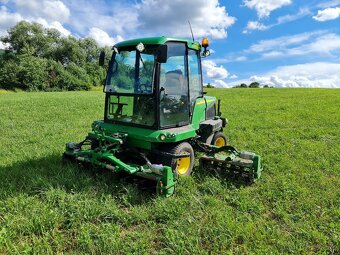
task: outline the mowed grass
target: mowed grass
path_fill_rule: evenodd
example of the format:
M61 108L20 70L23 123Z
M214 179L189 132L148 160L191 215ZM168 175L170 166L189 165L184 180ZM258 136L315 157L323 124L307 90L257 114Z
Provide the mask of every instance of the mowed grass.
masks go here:
M330 89L209 89L208 94L222 99L222 112L231 122L224 131L229 138L230 144L242 150L254 151L262 156L265 169L261 179L252 186L243 185L231 180L223 180L198 167L190 177L180 179L176 195L166 199L155 196L151 189L142 189L143 182L105 172L94 173L91 169L81 169L73 165L63 165L60 159L67 141L81 141L86 135L93 120L102 119L104 94L100 92L12 93L0 94L0 254L221 254L340 254L340 248L340 109L340 90Z

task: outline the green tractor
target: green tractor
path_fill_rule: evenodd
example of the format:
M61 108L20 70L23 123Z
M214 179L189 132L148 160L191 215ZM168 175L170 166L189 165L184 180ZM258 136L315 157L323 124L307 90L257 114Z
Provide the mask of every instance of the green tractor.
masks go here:
M260 177L262 169L260 156L249 152L239 152L233 147L227 145L227 139L222 130L228 121L220 115L220 101L213 97L204 95L202 81L201 58L209 55L208 46L208 41L205 37L201 44L197 42L179 38L159 37L129 40L118 43L112 48L113 53L108 65L106 80L104 85L105 99L104 119L93 122L91 131L81 143L70 142L66 144L65 158L87 163L94 167L105 168L113 172L124 172L156 181L157 193L167 197L174 193L176 182L179 176L187 176L191 174L195 161L195 155L200 157L200 162L207 169L212 168L236 175L241 175L252 182ZM99 64L104 65L106 55L102 52L99 58Z

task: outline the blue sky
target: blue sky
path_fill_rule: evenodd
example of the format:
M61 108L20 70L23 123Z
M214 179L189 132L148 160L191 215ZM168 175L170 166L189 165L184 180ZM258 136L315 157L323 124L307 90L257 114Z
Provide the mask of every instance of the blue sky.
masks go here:
M190 37L190 32L187 21L191 22L196 40L206 36L210 39L211 56L203 60L204 74L205 83L209 82L218 87L229 87L242 82L248 83L255 81L277 87L340 87L340 0L311 1L285 0L184 0L144 0L140 1L106 0L100 0L96 1L84 0L73 1L69 0L0 0L0 35L4 35L8 29L20 20L39 22L46 27L56 28L66 36L70 35L78 37L93 37L100 45L112 45L121 40L139 37L164 35Z

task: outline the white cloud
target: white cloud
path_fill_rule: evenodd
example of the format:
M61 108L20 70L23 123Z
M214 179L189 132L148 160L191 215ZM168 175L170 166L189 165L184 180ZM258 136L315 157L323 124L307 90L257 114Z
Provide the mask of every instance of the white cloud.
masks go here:
M340 64L336 63L322 62L317 62L313 63L299 64L297 65L281 66L272 71L262 75L258 76L253 76L248 79L251 81L256 81L263 85L268 85L278 87L306 87L331 88L340 88Z
M0 9L0 30L5 30L10 27L13 26L18 22L24 19L23 18L19 13L10 13L6 7L5 6L1 6Z
M322 22L336 19L340 17L340 7L335 7L337 8L329 8L322 10L318 10L318 11L317 15L313 16L313 19Z
M67 36L71 34L71 32L64 28L62 24L58 21L49 22L46 20L42 18L23 17L21 14L17 13L13 13L9 12L7 8L5 6L1 6L3 7L0 7L0 33L3 35L7 34L7 29L14 26L17 22L24 20L32 22L36 22L42 25L47 28L54 28L58 30L62 35Z
M205 71L207 77L211 79L218 80L222 80L227 78L229 74L228 71L222 66L223 65L217 66L215 62L211 60L203 60L202 63L203 68Z
M99 45L100 46L112 46L118 42L123 40L124 39L120 36L116 36L115 38L111 37L104 31L98 28L94 27L92 27L89 32L88 37L90 37L94 39Z
M292 55L310 55L314 54L323 55L331 55L332 53L340 50L340 35L338 35L333 33L329 33L324 35L319 36L312 42L307 43L294 48L293 48L286 50L285 54Z
M7 16L1 15L0 20L3 19L3 26L0 26L0 30L7 30L19 20L36 21L42 23L47 27L55 27L64 34L69 34L69 28L78 37L88 36L89 28L97 28L108 33L109 37L114 39L120 36L125 38L155 36L164 35L190 37L190 32L188 20L191 22L195 38L206 36L217 39L226 38L228 28L235 23L236 19L228 15L226 7L221 5L219 0L189 0L185 1L179 0L168 1L156 0L126 1L121 0L115 1L109 4L104 0L91 1L89 0L79 0L75 1L69 0L0 0L3 5L10 7L11 11L6 11ZM102 41L109 41L106 35ZM95 32L92 32L93 37Z
M340 5L340 0L331 0L329 1L324 1L320 2L317 6L319 8L327 8L336 6Z
M277 23L273 25L275 26L278 25L283 24L294 21L296 20L312 14L310 10L307 8L300 8L298 13L294 14L289 14L282 16L281 16L277 18Z
M218 0L189 0L185 1L179 0L168 1L156 0L145 0L136 5L138 13L138 18L139 28L148 33L155 34L164 33L177 36L190 36L190 30L188 24L188 20L190 21L195 37L209 36L216 38L223 38L227 37L227 28L234 24L235 18L229 16L224 6L220 5Z
M273 11L287 5L289 5L293 2L290 0L244 0L244 5L251 9L255 9L257 12L258 17L261 18L268 17L272 11Z
M63 27L61 23L57 21L52 22L49 26L49 28L53 28L58 30L62 35L67 36L71 35L71 32Z
M245 56L239 56L234 59L233 60L233 61L242 62L247 60L248 58Z
M250 46L250 48L245 51L250 52L257 53L280 49L300 44L304 42L309 40L310 38L327 33L324 31L318 31L314 32L304 33L288 36L284 36L278 37L274 39L264 40L262 40Z
M214 80L212 83L213 86L217 88L230 88L231 86L231 85L222 80Z
M262 53L262 57L265 58L274 58L281 57L285 54L281 51L278 51L275 50L271 51Z
M7 45L1 42L0 43L0 49L4 49L8 46ZM2 31L0 31L0 37L6 35L6 33Z
M246 53L251 54L259 54L263 58L289 57L290 56L303 56L316 57L325 56L332 57L333 53L340 51L340 35L333 33L327 33L327 31L317 31L313 32L305 33L289 36L280 37L273 39L267 40L263 40L257 43L252 45L249 49L245 50Z
M244 34L250 33L255 30L262 31L270 29L273 27L290 22L291 22L304 17L308 15L311 15L311 11L307 8L300 8L298 13L292 14L288 14L277 18L276 22L266 25L257 21L248 21L246 28L243 31Z
M293 56L295 61L326 61L339 61L340 51L340 34L330 33L326 30L320 30L311 32L298 34L287 36L282 36L277 38L266 40L262 40L256 43L252 44L249 48L239 52L230 53L224 57L214 58L213 61L217 64L241 62L247 61L250 62L259 61L267 59L287 59Z
M46 28L53 28L59 31L63 36L67 36L71 35L71 32L65 28L63 26L59 21L55 21L50 23L44 19L40 18L36 19L28 20L29 21L33 21L38 23L42 25Z
M87 33L89 27L96 27L107 32L112 36L120 35L126 38L137 37L160 36L158 35L191 37L190 29L188 23L190 21L196 39L204 36L208 36L219 39L227 37L227 29L235 23L236 19L228 15L226 8L220 5L218 0L189 0L185 1L179 0L168 1L156 0L145 0L129 2L115 1L108 7L104 1L100 0L96 1L82 0L77 1L65 0L72 11L72 16L69 23L78 31L83 35Z
M229 75L229 73L222 65L218 66L217 65L213 60L203 60L202 62L202 66L205 73L205 76L210 80L212 80L211 84L216 87L220 88L224 88L231 87L223 80L226 79Z
M46 20L50 22L56 21L63 22L67 21L70 15L70 11L66 5L62 1L56 0L29 0L31 1L23 0L11 0L7 3L13 3L16 8L16 12L20 13L23 16L28 19L36 19L41 18Z
M237 79L238 77L238 76L234 74L230 76L230 79Z
M258 30L263 31L268 29L271 28L267 26L262 23L261 23L257 21L248 21L247 26L243 31L243 33L249 33L254 30Z
M13 2L15 5L17 10L22 10L22 12L10 12L6 6L0 6L0 33L5 35L7 30L12 27L18 22L23 20L31 22L36 22L42 25L47 28L54 28L58 30L62 35L67 36L71 34L71 32L65 28L63 26L58 20L67 19L69 15L69 11L63 3L59 1L44 1L40 2L36 1L24 1L17 0L13 1L6 1L9 2Z

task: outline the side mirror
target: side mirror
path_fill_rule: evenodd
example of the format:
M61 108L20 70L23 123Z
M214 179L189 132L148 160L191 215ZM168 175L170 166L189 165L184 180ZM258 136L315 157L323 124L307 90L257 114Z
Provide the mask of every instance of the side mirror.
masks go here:
M205 49L202 53L202 57L206 57L210 56L210 51Z
M99 61L99 66L103 66L105 61L105 52L103 51L100 52Z
M166 63L167 61L167 45L162 45L158 46L155 53L156 61L159 63Z

